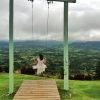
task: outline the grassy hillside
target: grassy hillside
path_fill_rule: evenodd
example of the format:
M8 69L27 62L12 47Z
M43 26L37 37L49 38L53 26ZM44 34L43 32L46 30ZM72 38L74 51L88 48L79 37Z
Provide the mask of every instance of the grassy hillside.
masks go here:
M70 90L71 91L67 92L63 90L63 80L58 80L56 79L59 90L60 96L61 96L61 100L100 100L100 81L70 81ZM0 73L0 100L12 100L14 94L10 96L6 95L8 94L8 74L4 74ZM15 75L15 90L16 92L19 87L20 87L20 83L21 84L23 80L31 80L44 79L48 79L46 78L34 76L22 75L17 75L19 74Z

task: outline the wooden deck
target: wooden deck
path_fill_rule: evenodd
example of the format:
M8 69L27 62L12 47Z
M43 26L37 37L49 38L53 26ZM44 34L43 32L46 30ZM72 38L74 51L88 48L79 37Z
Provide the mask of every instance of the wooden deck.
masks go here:
M54 80L26 80L28 81L24 81L14 97L13 100L60 100L60 98L56 83Z

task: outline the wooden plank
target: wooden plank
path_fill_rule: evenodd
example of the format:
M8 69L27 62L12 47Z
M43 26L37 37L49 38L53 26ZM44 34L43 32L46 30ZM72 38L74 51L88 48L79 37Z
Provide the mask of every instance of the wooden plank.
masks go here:
M13 100L60 100L60 98L56 83L54 80L28 80L24 81L14 97Z

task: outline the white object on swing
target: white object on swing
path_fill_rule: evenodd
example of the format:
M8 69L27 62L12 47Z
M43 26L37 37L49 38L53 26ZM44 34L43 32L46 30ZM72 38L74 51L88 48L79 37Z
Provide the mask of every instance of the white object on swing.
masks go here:
M40 60L38 57L37 60L38 61L37 65L33 66L33 69L37 69L37 73L36 74L38 75L44 72L46 71L44 70L48 67L44 64L45 60L46 59Z

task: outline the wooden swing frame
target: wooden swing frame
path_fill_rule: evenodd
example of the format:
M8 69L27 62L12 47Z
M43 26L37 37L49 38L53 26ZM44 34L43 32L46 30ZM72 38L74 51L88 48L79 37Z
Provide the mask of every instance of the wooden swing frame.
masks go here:
M14 33L13 29L14 15L13 17L14 11L14 0L9 0L9 94L12 94L14 91L14 48L13 33ZM77 1L75 0L46 0L49 1L53 1L64 2L64 90L69 90L69 80L68 82L69 78L69 67L68 52L68 3L74 3Z

